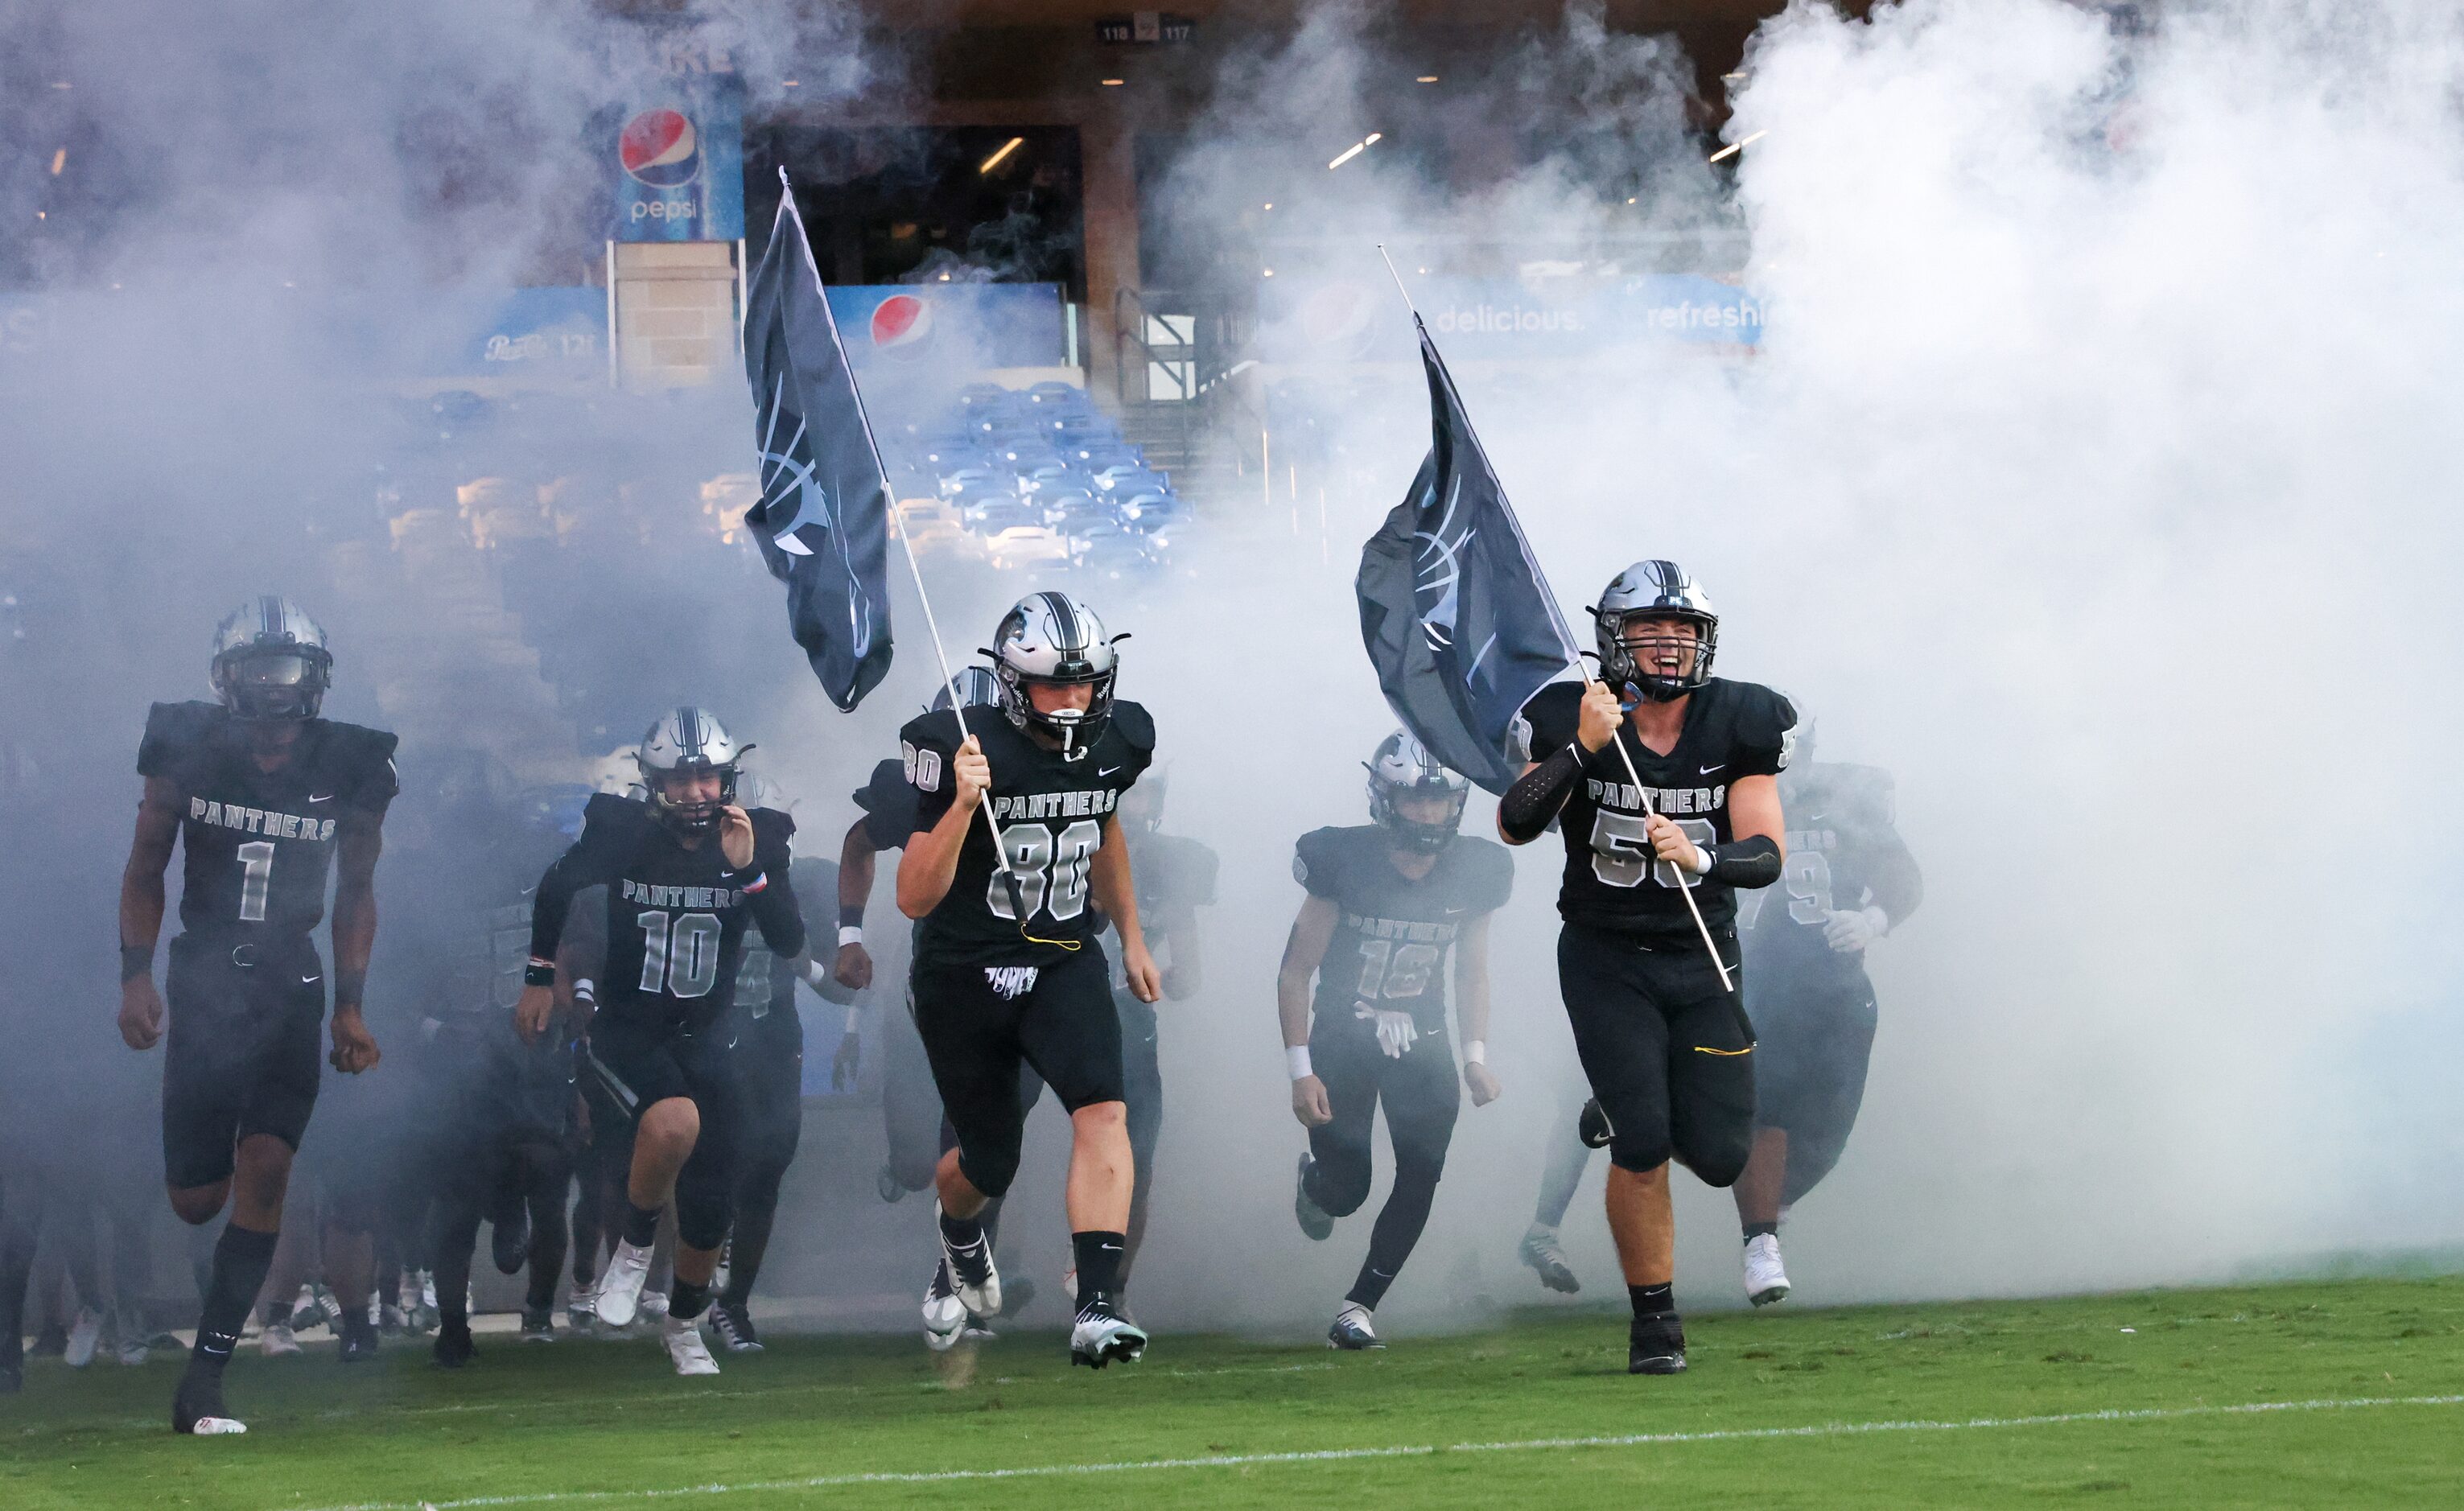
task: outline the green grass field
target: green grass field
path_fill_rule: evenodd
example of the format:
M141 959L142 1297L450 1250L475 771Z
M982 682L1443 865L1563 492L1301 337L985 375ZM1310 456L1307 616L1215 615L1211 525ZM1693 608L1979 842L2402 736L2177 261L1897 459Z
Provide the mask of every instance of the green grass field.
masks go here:
M678 1381L652 1342L495 1343L462 1374L439 1373L408 1344L374 1367L341 1368L328 1347L275 1364L246 1354L232 1366L230 1399L253 1423L245 1438L176 1439L164 1421L176 1361L71 1372L54 1360L32 1364L24 1395L0 1400L0 1506L11 1508L684 1503L732 1508L779 1505L1426 1503L1595 1507L2008 1505L2079 1500L2117 1505L2453 1504L2464 1500L2464 1279L2372 1279L2057 1300L1707 1315L1689 1323L1693 1370L1673 1381L1626 1377L1620 1317L1553 1309L1481 1334L1403 1341L1381 1354L1335 1356L1324 1348L1165 1334L1140 1366L1072 1371L1057 1334L1026 1331L937 1361L908 1339L783 1339L713 1381Z

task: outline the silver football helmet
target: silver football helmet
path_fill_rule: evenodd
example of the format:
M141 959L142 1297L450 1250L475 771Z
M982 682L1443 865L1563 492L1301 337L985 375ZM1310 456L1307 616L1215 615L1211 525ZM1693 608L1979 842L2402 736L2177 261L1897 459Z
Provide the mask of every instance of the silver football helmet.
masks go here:
M1611 688L1654 702L1674 701L1707 682L1716 653L1718 616L1698 584L1675 562L1651 558L1631 564L1609 584L1593 609L1602 678ZM1625 628L1630 620L1648 617L1674 618L1693 624L1698 635L1694 641L1629 636ZM1673 652L1677 669L1662 669L1662 662Z
M316 717L330 683L332 660L324 631L295 603L277 595L266 594L249 600L225 617L216 629L209 679L218 698L234 718L253 721L297 720Z
M1446 768L1410 733L1398 729L1383 740L1366 765L1369 774L1368 792L1372 821L1391 833L1405 849L1424 853L1441 852L1457 838L1471 784L1466 777ZM1405 820L1396 807L1397 800L1415 798L1441 798L1451 801L1446 819L1436 823Z
M991 649L983 652L992 662L1002 710L1013 725L1053 746L1066 761L1083 758L1099 739L1111 717L1117 669L1115 643L1128 635L1110 636L1093 611L1068 594L1046 590L1023 598L1001 621ZM1091 698L1086 710L1037 711L1028 690L1035 684L1091 687Z
M712 714L698 707L683 706L666 712L646 734L635 757L654 813L673 826L686 831L705 831L715 825L721 809L737 801L740 759L753 746L739 746ZM715 773L720 778L719 796L715 800L678 804L670 799L665 778L684 773Z
M976 664L956 668L955 676L963 708L995 707L1001 700L1000 684L990 668ZM952 708L949 684L939 685L927 712L942 712Z

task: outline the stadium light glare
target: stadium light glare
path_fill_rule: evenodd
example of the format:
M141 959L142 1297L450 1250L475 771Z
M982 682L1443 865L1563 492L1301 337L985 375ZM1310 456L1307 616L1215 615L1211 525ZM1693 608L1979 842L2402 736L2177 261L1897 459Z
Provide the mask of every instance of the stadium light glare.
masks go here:
M1381 140L1383 133L1372 132L1362 141L1353 144L1330 162L1328 165L1331 171L1338 168Z
M798 79L791 79L782 80L782 87L789 88L795 88L800 87L801 81Z
M1739 153L1746 146L1757 142L1767 135L1767 131L1758 130L1739 141L1722 148L1706 160L1711 163L1717 163Z
M979 175L988 175L1023 144L1023 136L1014 136L984 160L979 167Z
M1416 82L1423 85L1439 83L1439 76L1421 76L1417 78Z
M1274 272L1270 269L1262 270L1262 276L1266 277L1270 277L1274 276Z
M1125 84L1125 79L1117 77L1108 77L1100 80L1101 84L1106 87L1117 87Z
M66 150L64 146L55 151L50 166L50 174L55 177L60 175L63 171L66 158Z

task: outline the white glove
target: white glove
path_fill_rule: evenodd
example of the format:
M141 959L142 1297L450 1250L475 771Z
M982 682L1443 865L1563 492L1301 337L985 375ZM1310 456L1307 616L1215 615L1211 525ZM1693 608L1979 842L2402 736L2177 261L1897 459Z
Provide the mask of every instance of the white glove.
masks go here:
M1419 1033L1410 1014L1405 1012L1377 1010L1365 1003L1357 1003L1356 1017L1374 1019L1381 1051L1389 1058L1400 1059L1416 1042Z
M1836 910L1828 913L1824 931L1826 941L1835 952L1853 954L1862 953L1872 941L1884 935L1888 926L1888 915L1880 907L1869 907L1860 910Z

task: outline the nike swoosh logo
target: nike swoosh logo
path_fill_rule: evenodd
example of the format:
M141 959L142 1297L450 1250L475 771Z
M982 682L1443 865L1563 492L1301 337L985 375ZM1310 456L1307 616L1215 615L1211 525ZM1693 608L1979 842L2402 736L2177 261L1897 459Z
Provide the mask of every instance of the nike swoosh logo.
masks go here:
M1112 775L1122 769L1119 765L1111 768L1107 768L1097 771L1098 778Z
M307 975L300 978L302 984L314 984L321 980L321 975Z
M311 795L307 800L312 803L322 802L330 800L334 795Z
M1717 763L1710 765L1700 767L1699 775L1707 775L1723 769L1726 763Z

